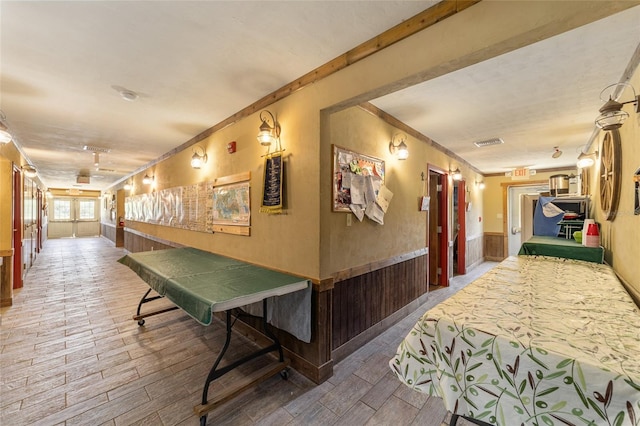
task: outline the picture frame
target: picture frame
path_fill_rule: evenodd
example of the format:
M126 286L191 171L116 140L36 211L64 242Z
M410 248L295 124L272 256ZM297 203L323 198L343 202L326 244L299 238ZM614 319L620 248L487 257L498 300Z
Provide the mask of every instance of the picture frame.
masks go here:
M250 208L250 182L243 182L213 187L213 225L238 226L250 226L251 211Z

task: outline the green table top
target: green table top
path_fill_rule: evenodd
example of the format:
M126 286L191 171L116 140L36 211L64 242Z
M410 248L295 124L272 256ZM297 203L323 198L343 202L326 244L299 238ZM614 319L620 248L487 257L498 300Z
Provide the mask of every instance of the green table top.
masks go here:
M159 294L166 297L203 325L210 325L212 318L212 313L226 310L260 301L268 297L279 296L307 288L309 284L308 280L192 248L177 248L147 252L131 253L118 260L138 274L154 290Z
M604 263L604 249L601 247L587 247L580 244L572 239L568 239L545 236L534 236L522 244L519 255L541 255L588 261L598 263Z

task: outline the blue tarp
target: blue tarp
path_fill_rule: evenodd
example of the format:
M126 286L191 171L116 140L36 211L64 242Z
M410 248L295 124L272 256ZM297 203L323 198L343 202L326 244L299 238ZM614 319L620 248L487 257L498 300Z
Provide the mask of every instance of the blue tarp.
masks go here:
M560 226L558 223L564 218L564 211L561 212L552 216L545 215L544 208L554 200L554 197L539 197L539 199L534 212L533 235L557 237L560 230Z

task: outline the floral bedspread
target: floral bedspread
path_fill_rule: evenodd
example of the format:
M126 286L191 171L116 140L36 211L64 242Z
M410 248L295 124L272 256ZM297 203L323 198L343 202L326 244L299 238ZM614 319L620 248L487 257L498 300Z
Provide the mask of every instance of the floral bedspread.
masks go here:
M441 397L448 411L502 426L529 425L640 425L640 311L609 266L584 261L538 256L521 256L508 258L492 270L450 298L426 312L403 340L389 365L402 382L417 391Z

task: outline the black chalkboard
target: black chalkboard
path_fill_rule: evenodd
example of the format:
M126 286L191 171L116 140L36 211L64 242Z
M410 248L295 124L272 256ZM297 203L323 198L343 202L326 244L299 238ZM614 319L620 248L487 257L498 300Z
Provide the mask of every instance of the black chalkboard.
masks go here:
M282 209L282 184L283 166L281 153L265 157L263 193L262 203L260 211L270 213L279 213Z

